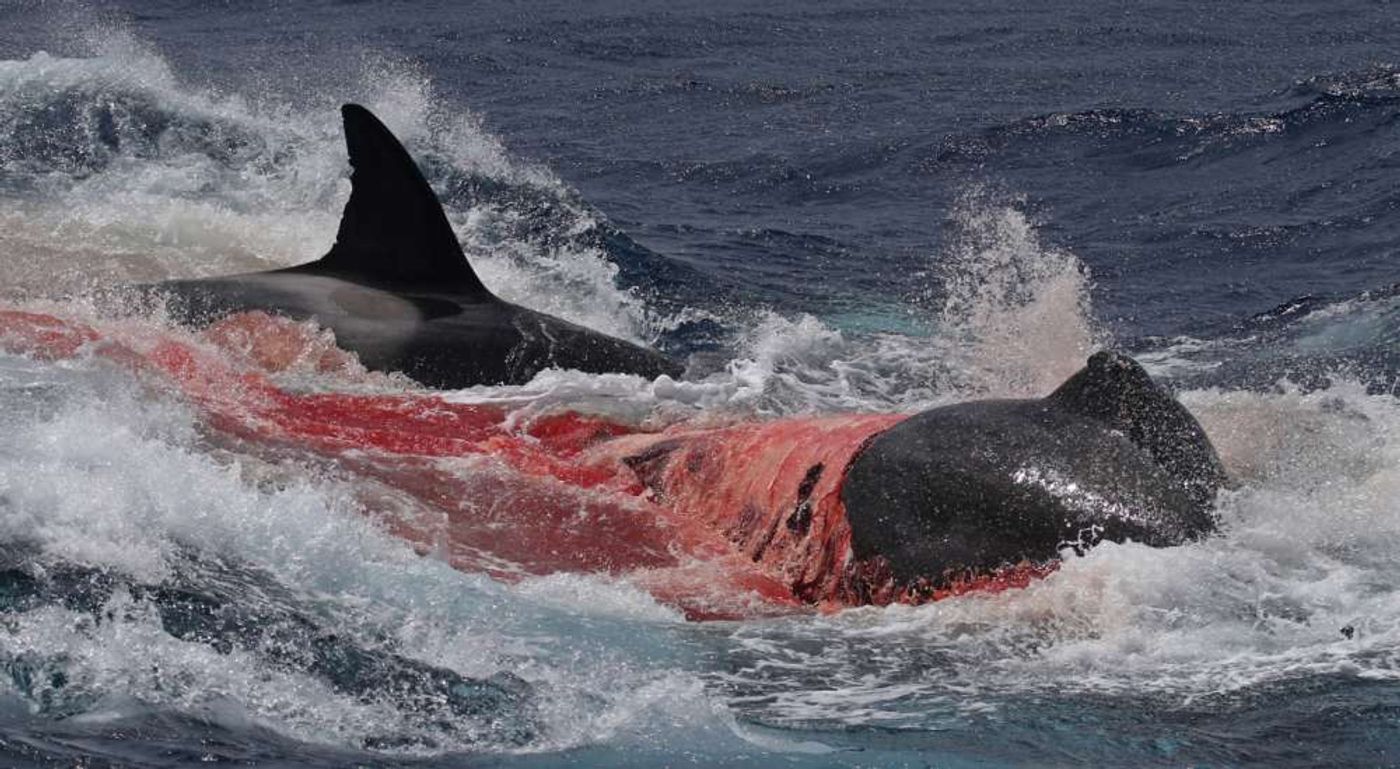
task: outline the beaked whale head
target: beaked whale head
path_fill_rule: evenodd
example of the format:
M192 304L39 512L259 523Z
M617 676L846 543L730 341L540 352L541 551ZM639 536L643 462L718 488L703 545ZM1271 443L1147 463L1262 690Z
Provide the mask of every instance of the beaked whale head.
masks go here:
M937 408L917 415L876 436L852 461L841 490L857 559L881 559L900 582L938 585L1016 565L1053 561L1066 546L1082 550L1103 540L1139 542L1153 546L1181 545L1215 530L1213 505L1216 492L1226 484L1226 474L1207 436L1193 416L1133 360L1119 353L1099 352L1049 396L1041 399L977 401Z

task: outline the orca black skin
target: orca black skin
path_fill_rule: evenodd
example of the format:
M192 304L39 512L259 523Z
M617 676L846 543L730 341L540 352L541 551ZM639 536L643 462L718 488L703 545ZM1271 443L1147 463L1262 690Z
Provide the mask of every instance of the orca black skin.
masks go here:
M970 573L985 573L1022 562L1045 563L1066 547L1087 548L1101 540L1134 541L1157 547L1182 544L1214 531L1213 500L1227 478L1216 453L1198 422L1133 360L1117 353L1099 352L1047 398L1028 400L986 400L933 409L915 416L876 436L849 466L842 490L855 554L859 559L883 558L900 582L943 584Z
M352 192L343 214L335 244L321 260L287 269L208 279L169 281L156 286L177 320L200 326L237 311L258 310L312 320L334 331L339 346L357 353L363 365L373 370L401 372L429 387L453 389L480 384L521 384L543 369L554 367L595 373L622 372L653 378L663 374L679 377L683 368L662 354L496 298L479 280L468 263L434 193L405 149L374 115L359 105L344 105L342 113L352 175Z

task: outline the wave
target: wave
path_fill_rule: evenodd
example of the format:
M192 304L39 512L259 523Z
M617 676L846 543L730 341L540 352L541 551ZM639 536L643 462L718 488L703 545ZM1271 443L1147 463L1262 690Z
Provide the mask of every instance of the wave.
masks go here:
M1302 699L1350 680L1393 681L1400 677L1400 661L1393 652L1400 598L1391 581L1400 514L1391 492L1398 480L1395 458L1400 411L1392 397L1369 395L1353 382L1325 392L1264 394L1203 390L1184 393L1183 400L1200 418L1240 486L1221 499L1222 534L1182 548L1154 549L1130 543L1104 546L1065 561L1058 573L1024 590L921 607L855 611L819 620L795 620L737 630L734 661L713 677L735 696L745 714L775 725L923 729L984 718L1015 721L1030 692L1047 707L1079 707L1098 698L1183 719L1247 709L1281 691ZM764 674L778 647L783 664L801 672L803 686Z
M698 356L697 371L717 373L726 406L765 413L912 408L980 392L1030 392L1077 366L1092 345L1082 339L1040 344L1051 330L1085 329L1087 284L1072 257L1040 247L1021 214L988 200L955 214L955 225L980 233L958 246L957 268L927 279L931 283L963 271L956 308L944 311L899 307L870 320L868 306L838 316L846 330L811 317L783 316L718 295L716 304L693 306L697 283L608 223L547 171L513 159L470 113L447 114L431 106L432 86L412 72L377 67L367 76L363 101L384 114L424 167L480 276L503 297L611 334ZM0 214L0 251L14 267L7 282L35 294L89 290L120 282L264 269L314 259L331 243L347 183L343 147L333 106L254 105L239 97L185 86L160 57L137 48L84 59L61 59L40 53L21 61L0 62L0 124L11 129L0 143L0 156L11 170L10 215ZM745 258L758 242L766 251L804 258L815 248L834 260L847 261L854 247L832 238L767 229L739 233L734 250ZM1014 338L1041 351L1030 358L1009 347ZM996 273L1002 294L976 288ZM1020 368L1011 382L999 380L1007 364ZM986 344L970 352L962 343L980 335ZM999 323L1000 343L989 339ZM1026 317L1006 327L1017 311Z
M59 756L97 735L114 752L125 727L151 741L209 733L217 756L299 755L323 766L394 760L455 762L564 751L584 764L665 763L657 745L720 763L777 750L790 757L850 746L859 764L904 734L927 740L954 725L1065 723L1065 708L1099 725L1123 709L1193 724L1263 699L1318 705L1330 683L1399 681L1397 571L1400 412L1385 389L1400 328L1393 289L1301 299L1197 338L1138 339L1128 342L1199 416L1240 485L1221 497L1222 535L1177 549L1105 544L1030 589L924 605L693 628L634 585L607 576L556 574L507 582L459 572L391 535L383 516L423 512L414 501L332 464L220 441L181 397L92 357L62 363L0 354L0 706L22 737ZM906 308L855 307L843 323L750 305L714 308L647 293L663 262L601 217L553 175L511 156L469 113L435 105L431 85L410 69L374 66L353 96L384 113L423 163L485 279L505 296L623 336L672 339L705 360L688 382L548 371L522 388L475 388L445 396L456 403L509 403L531 416L573 409L638 424L757 415L913 410L968 398L1042 395L1095 348L1115 344L1094 311L1094 275L1072 251L1053 245L1021 207L971 193L952 212L949 241L906 280L923 301ZM334 104L262 104L181 83L159 57L136 49L81 60L38 56L0 64L0 159L5 165L0 257L19 277L47 290L64 271L138 279L282 265L317 255L332 238L346 176ZM987 150L1071 139L1150 162L1211 162L1220 146L1257 147L1355 110L1373 124L1393 109L1386 71L1336 84L1306 84L1278 98L1303 101L1252 115L1185 117L1127 110L1044 116L967 139ZM354 367L283 372L288 387L311 392L409 388L404 382L369 381ZM846 254L847 242L772 229L742 233L782 251ZM801 175L777 162L758 177L802 189ZM1274 364L1312 371L1327 381L1304 387ZM1029 746L1072 738L1027 731ZM71 314L88 312L75 301L44 304ZM893 162L872 155L857 171ZM487 472L463 461L452 472Z
M120 47L92 58L59 58L40 52L24 60L0 62L0 164L6 171L0 190L10 211L0 216L0 249L30 267L11 274L9 285L51 294L55 287L82 290L112 282L214 274L289 265L318 257L333 241L349 178L335 104L254 104L240 96L184 85L159 55L138 48ZM383 114L414 155L443 199L450 221L482 278L501 296L624 338L649 342L678 324L647 304L647 289L665 280L664 262L613 228L548 171L513 158L470 111L452 112L437 102L430 82L412 69L381 64L366 67L361 84L348 96Z
M1386 286L1343 297L1306 295L1236 321L1223 333L1208 339L1189 337L1139 339L1129 343L1156 374L1167 375L1185 387L1217 387L1235 390L1271 391L1295 387L1307 391L1326 389L1338 381L1357 381L1371 393L1400 393L1400 286Z
M947 720L1017 708L1019 699L1058 696L1129 698L1164 708L1359 673L1379 681L1396 679L1393 541L1400 533L1394 501L1397 403L1348 381L1321 392L1195 389L1182 397L1210 433L1238 486L1221 498L1222 535L1176 549L1105 544L1028 589L934 604L722 626L710 632L726 663L697 672L673 663L674 645L690 643L685 625L634 587L605 577L551 575L516 585L457 572L391 536L389 517L421 513L413 503L346 468L289 456L275 462L256 446L218 440L183 398L91 357L67 365L1 355L0 518L11 632L0 659L13 681L7 695L49 714L135 716L151 705L232 727L249 720L295 739L335 747L397 752L552 750L607 741L658 716L658 700L686 692L704 705L680 715L685 734L718 726L715 707L763 724L927 729ZM583 378L554 372L524 388L478 389L453 396L480 403L512 397L516 409L540 388L549 392L522 414L633 402L635 420L656 419L666 400L716 418L737 399L806 395L792 410L851 395L839 382L761 375L762 386L744 396L741 380L646 386L630 377ZM769 343L802 357L801 332L778 326ZM1014 215L984 222L999 237L1027 234ZM1044 268L1064 280L1065 257L1049 252ZM801 675L768 678L773 660L784 660ZM453 460L454 474L490 473L489 467ZM841 340L809 323L808 339ZM1028 305L1013 300L1005 306L1013 319ZM1000 266L1005 250L981 258ZM336 388L328 376L312 386Z
M569 589L579 602L561 602L559 590L528 579L514 586L454 570L437 558L421 557L365 513L414 512L412 502L323 466L273 461L211 439L187 406L94 359L69 368L0 355L0 402L4 403L0 463L0 544L6 625L0 651L0 698L52 719L81 715L93 724L139 717L153 709L201 718L241 733L253 727L312 744L400 753L558 750L604 738L645 722L666 705L648 698L646 691L691 685L684 676L656 666L656 630L680 622L635 588L604 577L575 577ZM578 607L594 607L608 621L591 629L576 627Z
M1146 108L1102 108L1039 115L943 139L931 156L940 164L982 164L994 155L1040 151L1067 142L1081 143L1097 158L1110 157L1136 168L1147 169L1225 161L1240 154L1301 141L1317 146L1343 141L1362 133L1388 130L1400 101L1400 67L1377 67L1369 70L1309 78L1274 96L1275 110L1181 114Z

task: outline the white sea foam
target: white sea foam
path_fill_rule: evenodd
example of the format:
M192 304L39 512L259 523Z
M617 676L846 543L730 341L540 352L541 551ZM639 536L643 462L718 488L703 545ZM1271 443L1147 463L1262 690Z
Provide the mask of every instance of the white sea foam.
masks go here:
M946 298L942 313L942 333L956 341L947 348L956 357L975 393L998 397L1040 397L1049 392L1082 365L1084 360L1104 342L1103 333L1094 327L1090 308L1089 279L1086 268L1071 253L1044 245L1030 222L1020 210L984 200L981 192L965 197L955 215L961 234L941 263L946 279Z
M341 208L349 192L348 168L336 105L247 100L182 83L158 54L117 35L88 58L62 58L39 52L24 60L0 62L0 128L9 132L53 107L69 127L53 141L70 143L80 168L68 172L62 159L35 169L20 147L0 142L0 164L35 189L0 212L0 251L30 255L8 270L6 290L35 294L83 290L125 281L204 276L292 265L319 257L333 244ZM638 297L616 285L616 268L595 246L573 245L568 237L549 243L522 240L511 226L523 213L508 200L478 200L446 211L482 279L500 296L628 339L649 340L667 321L651 315ZM480 177L553 201L558 230L582 232L597 225L592 214L547 170L512 158L476 115L441 103L428 78L412 66L384 57L365 57L357 85L342 96L376 110L416 156L429 156L455 174Z
M365 521L354 480L321 477L309 469L271 467L206 446L189 412L179 402L138 388L125 374L92 360L53 365L4 356L5 420L0 452L0 530L7 541L34 541L48 557L113 568L141 579L159 579L172 565L172 547L192 547L251 563L302 593L329 596L346 634L390 627L401 653L475 677L510 671L538 685L546 732L529 750L695 737L741 749L748 738L732 714L758 712L765 721L922 726L996 710L1009 695L1069 691L1161 697L1177 704L1320 673L1387 679L1399 675L1400 597L1395 590L1400 540L1400 407L1347 383L1316 393L1188 392L1182 399L1200 418L1241 487L1222 496L1222 535L1162 551L1133 544L1103 545L1026 590L956 599L924 607L850 611L836 616L733 625L719 635L741 662L719 672L686 658L685 625L626 582L547 576L509 588L418 556ZM395 710L327 692L317 680L165 637L140 610L98 633L72 629L81 617L55 609L25 617L5 642L8 653L30 655L45 645L62 651L81 687L104 698L121 691L140 700L205 714L228 711L299 737L350 745L372 723L409 736L418 728ZM636 420L749 408L784 413L966 397L966 381L937 368L955 386L940 392L934 379L916 396L872 384L875 372L898 378L901 351L923 342L891 336L885 363L813 319L788 321L770 316L750 344L760 353L698 384L546 371L524 388L480 388L455 394L456 399L525 401L542 410L578 405ZM724 695L702 686L703 678L725 682ZM158 674L146 669L152 654L164 661ZM208 685L174 686L164 675Z
M249 649L223 654L204 642L179 640L164 632L150 605L119 593L95 616L54 607L24 613L0 631L0 661L13 668L61 671L68 683L27 692L30 703L52 713L120 714L136 707L169 707L200 717L256 723L299 739L348 746L378 734L411 745L420 738L440 749L497 749L554 750L572 747L649 723L659 702L646 694L665 680L694 690L696 678L649 663L665 640L629 628L675 626L680 617L625 582L559 576L530 579L514 588L456 571L381 531L362 507L367 485L301 468L276 465L206 444L187 408L95 359L52 366L0 354L0 541L41 555L45 561L97 567L142 583L158 582L185 568L186 553L258 569L317 607L334 632L375 645L382 636L394 639L395 653L475 678L507 672L531 682L542 724L539 736L522 747L493 743L488 726L461 721L447 734L386 696L367 699L333 690L320 678L268 662Z
M740 629L734 638L767 664L787 664L820 685L768 690L761 669L744 669L723 677L732 686L750 686L772 700L763 713L779 720L928 726L940 717L996 708L1019 695L1076 692L1154 698L1173 706L1320 675L1400 679L1400 589L1400 416L1400 406L1389 396L1367 395L1360 385L1342 384L1325 391L1306 393L1188 392L1182 399L1200 417L1240 486L1221 495L1221 534L1185 546L1159 549L1131 543L1102 545L1082 557L1070 556L1056 574L1025 589L965 597L916 608L864 609L831 617ZM820 638L820 652L804 651Z
M350 637L383 633L403 655L476 677L509 672L536 684L545 729L529 749L692 742L707 751L777 744L734 721L734 712L757 712L764 721L934 726L969 713L986 713L1015 694L1071 691L1160 696L1178 703L1316 673L1392 679L1400 670L1400 558L1400 408L1349 383L1315 393L1190 392L1182 399L1200 418L1241 487L1221 496L1222 534L1163 551L1133 544L1103 545L1026 590L961 598L918 608L863 609L830 616L726 625L695 632L624 580L540 576L509 587L417 555L363 516L366 483L298 464L274 465L211 444L184 404L97 361L41 363L0 355L0 539L37 548L47 559L98 566L140 580L159 580L177 567L176 550L190 549L253 565L303 597L323 601L330 623ZM0 261L14 287L207 274L290 264L317 256L331 242L348 183L335 105L256 104L182 84L159 56L117 35L91 59L32 58L0 64L0 118L59 94L92 111L113 100L175 118L183 126L143 155L120 151L83 173L32 173L33 194L0 212ZM975 396L1032 396L1046 393L1104 341L1090 310L1090 278L1072 254L1046 245L1021 211L974 196L954 214L963 235L944 257L946 293L929 338L889 334L855 338L816 318L757 313L727 365L699 382L545 371L525 387L464 389L454 399L529 404L524 414L571 407L641 423L745 413L912 410ZM126 697L223 719L247 718L300 738L346 744L378 729L409 735L419 728L391 704L340 695L312 676L276 669L250 653L223 654L164 634L148 609L119 594L111 621L94 626L80 613L54 607L31 611L0 629L0 654L67 666L76 696L89 694L108 704L73 703L94 718ZM510 205L453 207L449 216L486 281L505 297L620 335L642 340L673 319L655 319L637 297L616 287L616 270L596 250L517 237ZM555 202L571 229L597 225L552 174L512 158L471 113L441 106L422 72L389 59L368 59L356 97L381 113L410 146L463 173L530 189ZM216 159L199 137L208 126L242 142L231 161ZM1164 371L1179 363L1169 353L1155 362Z

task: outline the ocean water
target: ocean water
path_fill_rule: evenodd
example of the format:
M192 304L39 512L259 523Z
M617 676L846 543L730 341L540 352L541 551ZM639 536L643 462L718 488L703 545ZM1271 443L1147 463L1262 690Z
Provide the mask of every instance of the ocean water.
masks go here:
M420 161L482 279L502 297L669 352L689 363L685 382L547 371L521 388L472 388L447 397L539 414L567 408L635 424L914 409L979 397L1044 395L1098 348L1126 349L1175 390L1209 433L1237 485L1219 497L1220 535L1176 549L1104 544L1027 588L924 605L693 623L626 574L501 575L460 571L392 535L394 517L433 515L432 506L348 465L228 438L183 389L99 355L0 354L0 765L21 767L324 766L1400 766L1400 44L1400 14L1391 2L1070 4L694 3L19 2L0 4L0 306L91 325L141 351L173 339L237 368L249 362L152 317L111 319L98 299L115 284L290 266L325 252L349 187L337 106L355 100L378 112ZM418 395L410 383L303 356L272 376L287 391ZM437 469L468 482L495 470L464 460ZM319 357L330 341L305 328Z

